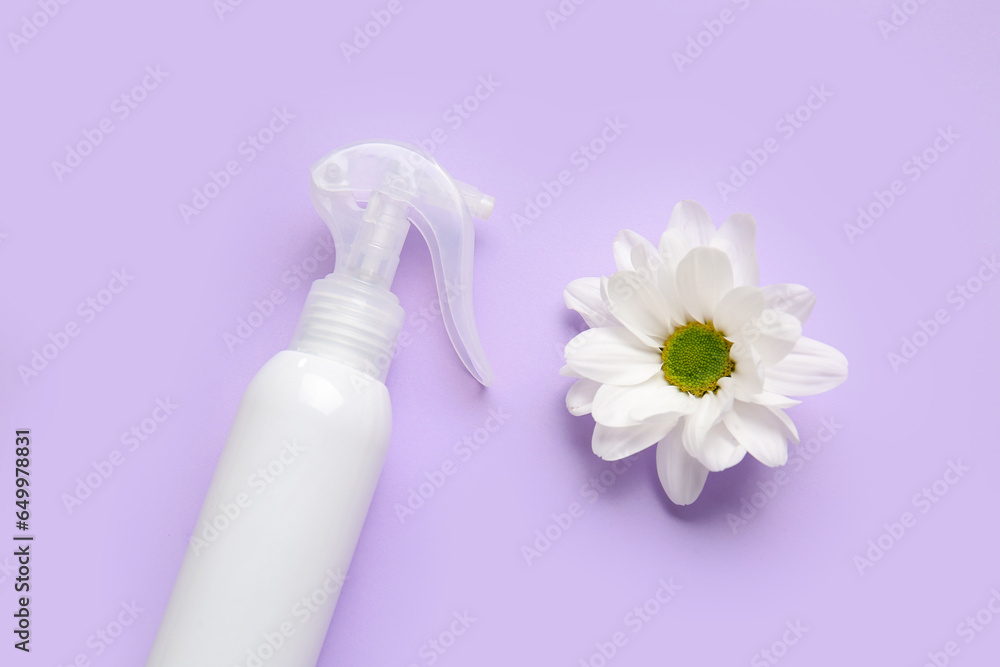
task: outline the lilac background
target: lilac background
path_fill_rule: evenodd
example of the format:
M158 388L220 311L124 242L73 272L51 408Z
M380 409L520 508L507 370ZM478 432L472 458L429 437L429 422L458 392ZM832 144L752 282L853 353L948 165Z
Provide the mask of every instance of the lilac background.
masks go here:
M445 134L433 153L451 173L497 197L493 218L478 227L475 296L479 329L496 374L495 386L483 391L458 363L439 319L419 315L436 298L428 252L417 233L410 234L395 283L415 342L398 354L389 376L395 420L391 450L320 665L429 665L420 647L447 628L453 613L468 610L477 620L435 665L600 665L595 646L622 630L629 639L608 664L770 664L756 653L782 639L787 621L809 628L780 661L790 665L921 664L951 640L961 649L953 665L992 665L1000 653L1000 621L965 642L956 626L985 606L1000 579L995 508L1000 501L995 338L999 285L989 282L961 309L947 297L998 250L998 53L995 43L1000 7L990 1L928 2L885 40L877 25L894 11L891 1L587 2L553 30L545 16L558 2L411 2L349 63L338 47L387 3L245 2L220 20L209 0L151 5L120 0L66 5L26 44L0 58L4 87L3 189L6 214L0 219L3 314L2 434L27 426L33 432L34 652L25 657L4 642L2 664L67 665L82 653L96 665L143 665L240 396L254 372L290 339L307 288L283 280L327 235L309 200L307 166L348 142L381 137L413 142ZM562 288L573 278L612 272L611 241L621 227L658 239L674 202L699 199L718 222L735 210L755 214L763 282L803 282L820 296L805 334L837 346L852 362L849 382L790 411L806 441L830 418L844 427L736 532L726 518L775 474L752 460L711 478L696 506L675 509L660 490L650 449L592 505L580 489L610 466L589 453L590 419L566 414L560 348L583 324L562 304ZM233 158L243 169L205 211L185 224L177 208ZM107 116L116 128L60 183L50 164ZM770 136L780 149L726 202L715 185ZM584 515L529 566L520 550L574 501L583 504ZM842 228L897 178L907 191L853 244ZM395 506L449 458L459 471L403 524ZM16 370L71 320L82 330L38 376L23 382ZM126 460L81 506L67 512L62 498L117 448ZM128 452L119 438L167 396L180 406L137 451ZM854 560L907 510L917 521L880 561L860 574ZM886 358L940 308L951 318L897 373ZM252 163L238 153L239 142L266 125L276 106L295 118ZM112 101L140 82L148 65L170 74L124 121L111 112ZM247 341L230 352L223 338L275 289L285 298ZM565 168L574 179L531 225L518 229L512 218ZM940 126L960 137L916 183L902 172L906 161L932 144ZM726 8L735 20L681 72L672 57ZM135 279L89 324L76 310L124 266ZM684 588L636 634L624 616L656 593L661 577ZM971 469L924 515L911 499L958 460ZM144 611L101 656L87 641L132 600ZM571 156L618 116L628 128L582 173ZM492 408L510 417L468 462L458 459L452 445L482 427ZM806 101L814 85L834 95L789 139L774 124ZM457 128L444 114L473 92L481 75L502 84ZM12 524L13 454L3 455L0 494L4 527ZM3 9L3 31L17 31L38 4L17 0ZM0 571L5 624L14 604L9 556ZM333 269L329 258L309 279Z

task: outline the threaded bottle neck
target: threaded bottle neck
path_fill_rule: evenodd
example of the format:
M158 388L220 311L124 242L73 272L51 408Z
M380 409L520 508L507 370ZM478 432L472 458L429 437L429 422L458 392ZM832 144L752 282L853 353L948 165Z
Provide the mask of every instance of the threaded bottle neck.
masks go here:
M402 328L405 314L396 296L387 289L348 275L334 273L314 282L308 295L289 349L328 358L364 372L380 381L384 381L395 350L397 339Z

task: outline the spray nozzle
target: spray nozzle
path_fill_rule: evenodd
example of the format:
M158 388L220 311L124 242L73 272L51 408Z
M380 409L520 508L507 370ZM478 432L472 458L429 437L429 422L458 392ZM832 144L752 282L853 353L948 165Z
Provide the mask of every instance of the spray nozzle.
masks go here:
M312 195L315 206L333 234L336 247L335 275L340 274L380 288L390 289L399 260L399 255L411 222L418 228L430 248L442 316L449 338L465 366L479 382L488 386L492 381L492 373L482 348L475 324L472 303L474 228L472 217L487 219L495 199L471 186L453 180L430 155L414 147L386 141L350 145L327 155L311 167Z

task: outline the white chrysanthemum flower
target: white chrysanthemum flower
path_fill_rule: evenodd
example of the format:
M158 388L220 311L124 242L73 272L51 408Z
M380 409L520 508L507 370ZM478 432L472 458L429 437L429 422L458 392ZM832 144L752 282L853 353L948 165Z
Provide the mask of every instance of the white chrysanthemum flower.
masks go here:
M802 328L816 300L811 291L797 284L778 284L760 288L755 248L756 221L749 214L733 214L717 231L703 208L694 201L682 201L674 209L658 249L635 232L621 231L613 246L617 272L609 278L586 278L573 281L564 292L567 306L579 312L589 327L566 345L564 375L578 378L567 394L567 406L572 415L592 414L596 423L592 443L594 453L606 460L619 460L657 443L656 461L660 480L670 500L683 506L692 503L701 493L709 471L721 471L739 463L747 452L767 466L782 466L788 459L787 437L798 442L797 430L783 410L800 402L789 397L817 394L839 385L848 375L845 355L825 344L802 336Z

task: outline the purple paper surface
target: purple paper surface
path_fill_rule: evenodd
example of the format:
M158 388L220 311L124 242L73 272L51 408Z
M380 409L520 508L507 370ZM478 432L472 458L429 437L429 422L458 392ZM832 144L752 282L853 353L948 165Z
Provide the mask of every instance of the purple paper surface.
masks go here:
M291 2L70 3L18 0L5 6L3 189L0 247L4 302L0 508L0 606L6 619L0 664L136 666L147 656L239 399L253 374L290 339L310 282L333 269L327 231L309 201L308 166L338 146L375 137L419 143L456 177L497 198L491 220L477 223L475 295L477 324L497 381L483 390L460 364L437 313L430 256L418 233L410 233L393 287L408 313L408 337L389 373L394 425L391 449L319 665L498 665L994 665L1000 655L1000 572L997 354L1000 149L997 33L1000 5L988 1L656 2ZM590 453L591 419L566 413L561 347L585 325L563 305L562 290L573 278L612 273L611 241L623 227L658 240L674 203L687 197L703 202L717 224L734 211L756 215L762 283L802 282L819 296L804 333L841 349L852 363L848 383L790 410L803 438L781 474L750 459L711 478L696 505L677 509L659 488L652 449L614 467ZM28 428L32 436L31 654L14 649L15 578L14 431Z

